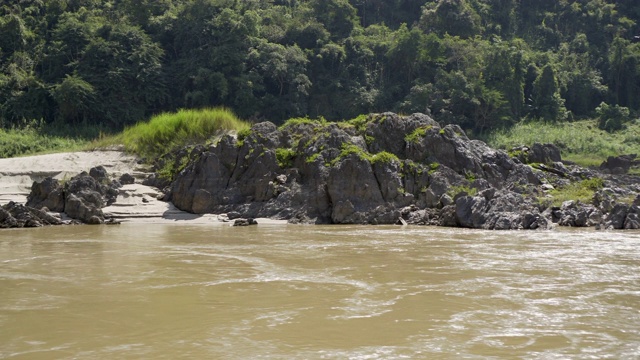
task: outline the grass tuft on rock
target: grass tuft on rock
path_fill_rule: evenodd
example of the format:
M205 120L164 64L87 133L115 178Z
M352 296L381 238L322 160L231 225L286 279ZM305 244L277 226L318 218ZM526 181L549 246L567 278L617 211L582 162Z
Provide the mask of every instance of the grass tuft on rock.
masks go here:
M122 140L127 150L145 157L152 157L161 155L172 149L196 143L203 143L215 136L227 132L240 133L250 128L250 124L239 119L229 110L222 108L195 109L187 110L183 109L175 113L163 113L153 117L147 122L142 122L126 129L122 134Z
M571 183L561 188L554 189L550 193L552 197L551 205L559 207L564 202L570 200L578 201L585 204L592 203L595 192L603 188L604 186L604 181L600 178L591 178L593 179L588 179Z

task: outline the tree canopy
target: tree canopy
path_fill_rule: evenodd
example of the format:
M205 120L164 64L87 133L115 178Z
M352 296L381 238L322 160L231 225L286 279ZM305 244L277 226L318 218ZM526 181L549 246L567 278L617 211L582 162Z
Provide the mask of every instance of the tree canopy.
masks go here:
M160 112L185 108L228 107L244 119L282 121L290 117L309 116L335 120L352 118L362 113L386 111L405 112L427 112L440 122L458 124L471 131L480 132L506 126L524 118L555 122L578 117L601 116L609 108L633 114L640 110L640 23L640 2L605 0L396 0L392 1L372 0L109 0L7 0L0 7L0 126L10 127L35 119L49 123L96 124L117 130Z

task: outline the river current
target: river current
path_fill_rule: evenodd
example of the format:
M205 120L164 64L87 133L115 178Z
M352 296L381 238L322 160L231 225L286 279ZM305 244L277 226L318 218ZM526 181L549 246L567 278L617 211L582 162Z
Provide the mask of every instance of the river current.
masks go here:
M495 232L428 227L356 226L259 226L241 228L215 225L125 224L118 226L70 226L0 231L0 359L511 359L619 359L640 358L640 232L604 232L571 229Z

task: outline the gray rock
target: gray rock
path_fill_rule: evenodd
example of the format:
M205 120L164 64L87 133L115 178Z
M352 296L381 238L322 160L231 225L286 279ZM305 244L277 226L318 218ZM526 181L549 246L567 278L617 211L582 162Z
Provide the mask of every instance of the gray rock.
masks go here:
M62 224L61 220L39 209L32 208L27 206L10 201L10 202L0 207L0 228L11 228L34 227L39 227L45 225L58 225Z
M135 182L135 178L131 175L129 173L125 173L120 176L119 181L122 185L134 184Z
M640 164L640 162L635 160L637 156L636 154L627 154L629 155L611 156L599 166L602 171L606 171L612 174L627 174L632 165Z
M365 213L370 211L383 204L384 200L370 163L366 160L361 158L356 154L349 154L331 168L328 180L328 194L333 204L344 204L339 211L334 210L332 214L332 219L334 223L360 223L362 217L356 213ZM346 213L346 208L352 208L353 210L351 214Z
M640 229L640 214L636 213L628 213L623 226L623 229L631 230L635 230Z
M91 168L89 172L89 175L93 178L100 183L105 184L109 182L108 174L106 169L102 166L96 166L98 167Z
M251 218L246 219L242 218L238 219L236 219L233 224L233 226L244 226L257 225L258 223L255 219Z
M62 185L60 185L59 180L48 177L40 182L35 182L32 184L31 191L27 198L26 206L39 209L46 207L51 211L62 212L64 211L64 194Z
M527 163L541 163L545 164L557 162L562 162L561 153L559 148L553 144L546 144L534 143L529 151L527 155L528 156Z
M616 204L611 211L606 215L604 219L604 224L600 227L603 229L623 229L627 215L629 211L629 206L624 204Z

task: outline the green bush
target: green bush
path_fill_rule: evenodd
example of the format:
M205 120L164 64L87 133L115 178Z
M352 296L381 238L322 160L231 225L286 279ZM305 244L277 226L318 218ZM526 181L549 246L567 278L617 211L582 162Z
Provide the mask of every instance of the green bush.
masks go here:
M612 132L623 129L625 123L631 120L630 113L630 109L616 105L609 105L606 103L602 102L599 107L596 108L596 112L599 118L598 123L599 128L608 132Z
M277 148L276 151L276 158L279 166L284 169L284 168L288 168L293 166L293 160L296 155L296 154L295 150L287 148Z

